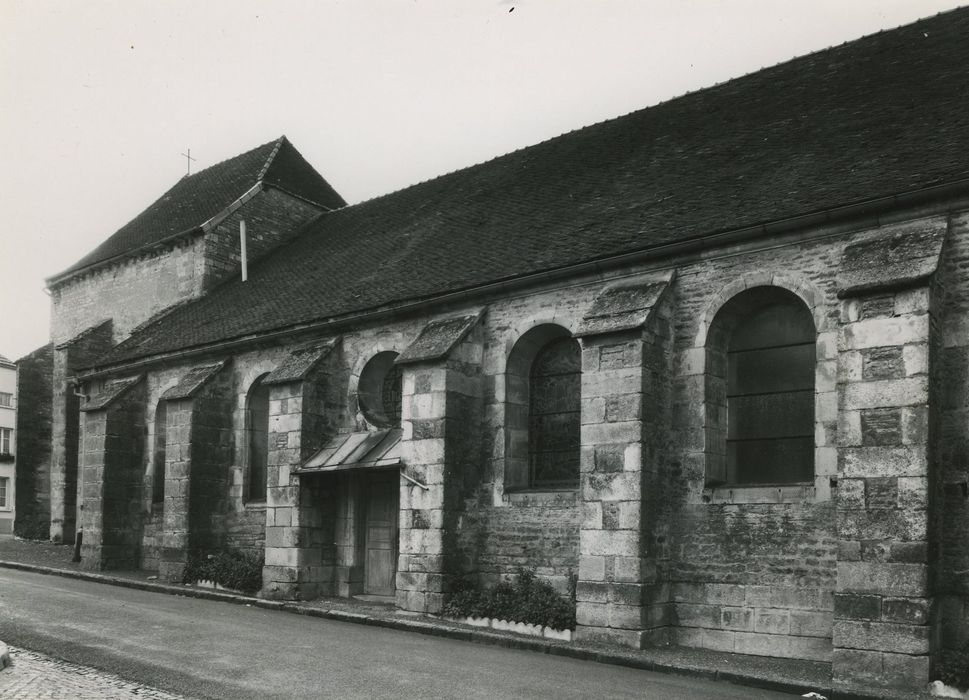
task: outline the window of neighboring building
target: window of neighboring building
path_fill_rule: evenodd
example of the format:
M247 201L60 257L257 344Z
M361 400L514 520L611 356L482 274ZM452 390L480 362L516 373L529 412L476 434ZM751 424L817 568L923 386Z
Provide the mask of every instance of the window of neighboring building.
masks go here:
M358 405L368 423L379 428L392 428L401 426L402 408L402 367L394 364L398 354L391 351L379 352L368 361L361 372L358 387Z
M814 475L816 332L813 316L802 300L789 291L775 287L757 287L744 292L728 302L717 316L711 337L713 348L708 391L723 397L722 410L713 411L711 415L725 415L726 425L718 426L725 440L723 482L742 485L793 484L813 481Z
M0 407L12 407L12 399L13 395L10 393L0 392Z
M161 504L164 500L164 492L166 473L167 422L167 402L163 400L158 403L155 415L155 429L153 459L152 498L152 504Z
M9 479L5 477L0 477L0 508L8 508L8 487Z
M13 433L12 429L6 428L0 428L0 454L11 454L12 433Z
M259 377L250 390L247 401L248 472L247 487L247 500L261 502L266 500L267 484L269 409L269 386L262 383L263 377Z

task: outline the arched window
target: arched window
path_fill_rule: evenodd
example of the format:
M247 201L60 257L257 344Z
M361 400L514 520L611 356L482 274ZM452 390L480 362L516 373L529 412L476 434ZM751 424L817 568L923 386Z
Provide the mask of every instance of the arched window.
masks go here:
M379 428L391 428L400 427L402 412L402 368L394 363L399 354L391 351L379 352L367 362L361 373L358 386L358 401L360 409L369 424Z
M581 371L581 352L578 342L572 338L562 338L551 342L540 349L532 364L529 381L529 458L530 486L540 488L574 487L578 484L579 470Z
M813 481L814 475L814 426L816 347L816 329L811 311L797 295L777 287L757 287L737 295L723 307L716 317L710 338L715 346L709 371L721 382L726 409L725 444L725 481L732 484L787 484ZM716 391L716 381L708 385L708 391Z
M269 386L262 383L262 376L253 385L247 398L247 430L248 462L247 501L260 502L266 500L267 484L269 406Z
M158 402L155 413L153 463L152 490L152 504L163 504L164 498L167 434L167 402L163 400Z
M548 324L533 328L521 336L509 355L505 378L505 490L575 488L579 482L581 372L581 350L579 344L564 327Z

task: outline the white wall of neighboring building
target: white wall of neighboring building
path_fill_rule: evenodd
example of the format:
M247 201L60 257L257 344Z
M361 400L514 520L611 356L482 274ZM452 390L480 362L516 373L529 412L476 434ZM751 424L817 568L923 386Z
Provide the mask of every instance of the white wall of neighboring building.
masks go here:
M16 456L16 441L17 369L15 364L0 358L0 536L12 535L15 512L15 461L8 461L7 454Z

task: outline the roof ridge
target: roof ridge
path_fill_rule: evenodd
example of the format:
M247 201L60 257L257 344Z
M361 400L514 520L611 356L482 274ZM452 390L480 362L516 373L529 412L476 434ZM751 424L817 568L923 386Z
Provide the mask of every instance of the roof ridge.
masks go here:
M262 181L265 177L275 158L281 149L284 142L287 140L285 135L282 135L275 141L275 145L257 176L256 178L256 182Z

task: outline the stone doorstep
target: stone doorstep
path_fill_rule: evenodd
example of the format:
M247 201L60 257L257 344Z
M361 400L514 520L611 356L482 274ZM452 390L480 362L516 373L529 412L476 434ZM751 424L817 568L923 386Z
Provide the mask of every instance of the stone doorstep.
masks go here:
M675 647L640 650L630 650L602 644L579 644L479 628L428 616L417 616L388 607L369 614L351 610L352 606L330 608L303 602L275 601L192 586L183 586L109 575L0 560L0 567L126 587L141 590L227 602L321 618L389 628L452 639L539 652L656 672L677 674L801 695L816 691L830 700L893 700L913 697L880 690L875 695L867 688L832 688L829 664L716 652L711 650Z

